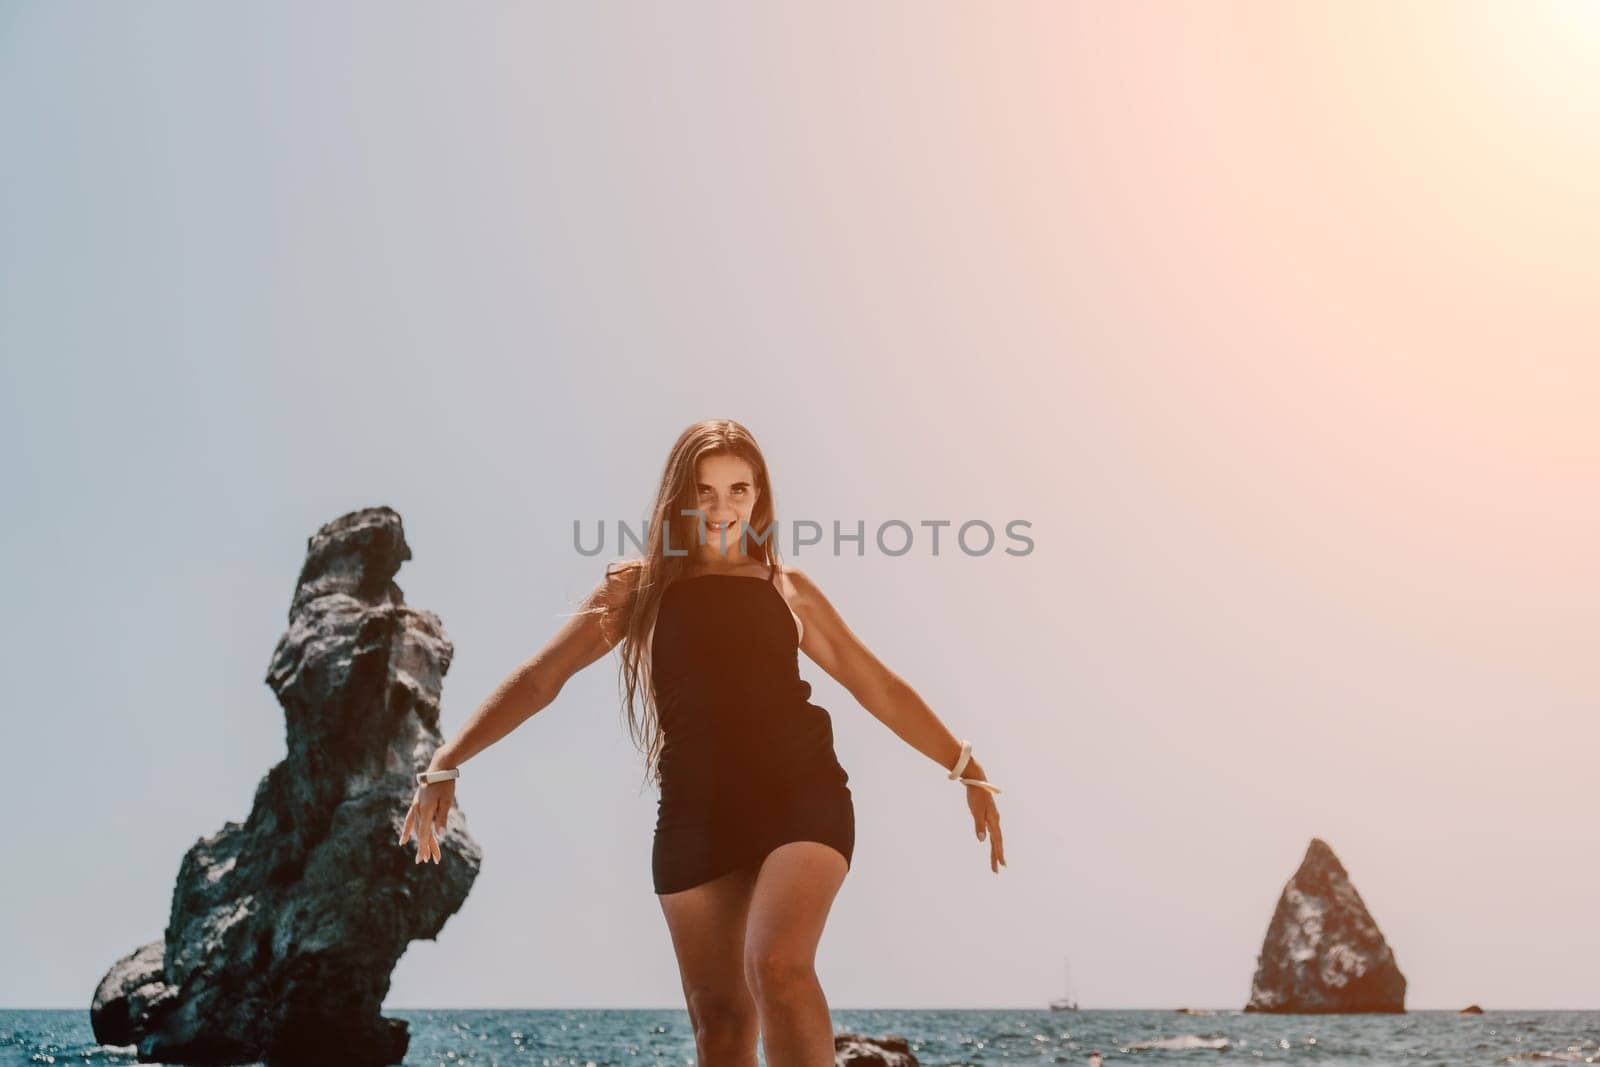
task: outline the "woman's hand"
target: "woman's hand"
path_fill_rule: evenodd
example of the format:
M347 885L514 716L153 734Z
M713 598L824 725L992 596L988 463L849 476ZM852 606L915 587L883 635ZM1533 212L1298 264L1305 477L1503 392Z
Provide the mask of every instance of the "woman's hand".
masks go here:
M417 842L417 853L414 863L430 861L440 863L441 855L435 835L446 830L448 814L453 802L456 779L419 785L405 819L398 843L403 847L409 835L414 835Z
M992 792L977 785L966 785L969 809L973 815L976 837L982 842L988 834L990 841L990 856L991 870L997 874L1000 866L1006 865L999 813Z

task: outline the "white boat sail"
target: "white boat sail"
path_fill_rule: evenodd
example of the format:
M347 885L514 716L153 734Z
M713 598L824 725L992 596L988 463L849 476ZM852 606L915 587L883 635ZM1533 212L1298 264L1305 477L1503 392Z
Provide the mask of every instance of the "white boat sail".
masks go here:
M1063 962L1064 972L1064 987L1065 995L1060 998L1054 999L1049 1002L1049 1009L1053 1011L1079 1011L1078 1003L1072 994L1070 970L1068 962L1064 956Z

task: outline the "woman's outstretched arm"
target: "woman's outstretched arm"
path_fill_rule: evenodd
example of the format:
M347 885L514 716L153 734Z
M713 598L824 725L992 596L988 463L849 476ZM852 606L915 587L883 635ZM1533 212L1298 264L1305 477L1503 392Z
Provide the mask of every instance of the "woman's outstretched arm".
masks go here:
M800 569L786 565L787 595L804 625L801 649L855 698L859 704L904 741L949 771L959 759L962 744L911 686L876 657L846 623L814 582ZM966 787L979 841L992 831L991 868L996 871L1005 862L998 812L989 790L970 785ZM962 771L962 777L988 781L978 758L971 757Z
M960 742L907 682L878 659L850 628L812 580L800 569L790 566L784 570L794 592L792 604L804 623L803 651L852 695L860 705L907 743L949 771L960 756ZM980 762L974 755L963 771L963 776L985 779Z
M593 589L577 612L573 613L539 651L520 664L488 694L460 729L435 752L429 769L456 768L503 738L529 718L553 702L571 677L603 656L615 645L618 632L616 608L625 603L626 577L611 574Z
M608 652L620 637L619 620L632 577L609 573L541 650L518 666L482 702L455 735L435 751L427 770L454 769L496 742L553 701L570 678ZM417 841L416 862L440 862L441 854L436 835L444 831L455 793L456 779L419 786L403 823L398 844L403 845L413 833Z

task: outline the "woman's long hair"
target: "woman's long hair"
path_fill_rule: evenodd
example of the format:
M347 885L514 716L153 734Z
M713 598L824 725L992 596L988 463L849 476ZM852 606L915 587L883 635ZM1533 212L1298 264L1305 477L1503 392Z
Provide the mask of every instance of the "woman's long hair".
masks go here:
M607 639L614 646L621 642L619 687L631 737L645 754L645 780L661 786L659 761L664 742L651 675L650 641L663 592L689 568L702 531L697 474L699 462L712 456L731 455L750 463L758 493L748 526L740 529L744 552L752 559L775 565L778 561L773 489L763 454L749 430L735 420L703 420L687 427L669 452L655 495L643 558L614 560L606 566L606 586L583 606L582 612L600 614ZM670 542L663 540L670 529Z

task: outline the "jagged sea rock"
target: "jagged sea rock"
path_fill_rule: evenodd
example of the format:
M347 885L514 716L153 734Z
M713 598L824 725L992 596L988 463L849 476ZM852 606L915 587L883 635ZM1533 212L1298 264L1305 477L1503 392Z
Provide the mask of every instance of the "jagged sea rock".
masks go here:
M836 1032L835 1037L835 1067L918 1067L919 1062L910 1049L907 1039L897 1034L874 1038L851 1032Z
M1458 1014L1482 1014L1483 1010L1480 1006L1474 1003L1469 1005L1458 1011Z
M1338 859L1324 840L1313 838L1300 866L1284 888L1267 930L1245 1012L1293 1013L1403 1012L1406 983L1392 952Z
M135 1044L141 1020L160 1002L171 995L171 989L165 982L163 970L164 942L157 940L137 948L116 962L101 980L91 1001L91 1018L96 1038L104 1045L127 1046Z
M438 723L442 682L454 652L437 615L408 607L393 577L410 554L397 512L378 506L331 521L308 540L307 553L289 608L289 625L274 651L266 678L285 712L288 756L263 776L245 822L230 821L192 846L180 865L164 936L116 962L101 982L90 1006L97 1041L136 1046L140 1060L193 1064L234 1063L380 1065L401 1063L408 1044L407 1023L379 1015L393 967L413 939L432 939L464 901L480 867L481 851L467 833L460 805L453 805L440 845L440 864L414 864L415 843L396 844L415 786L414 776L441 742Z

